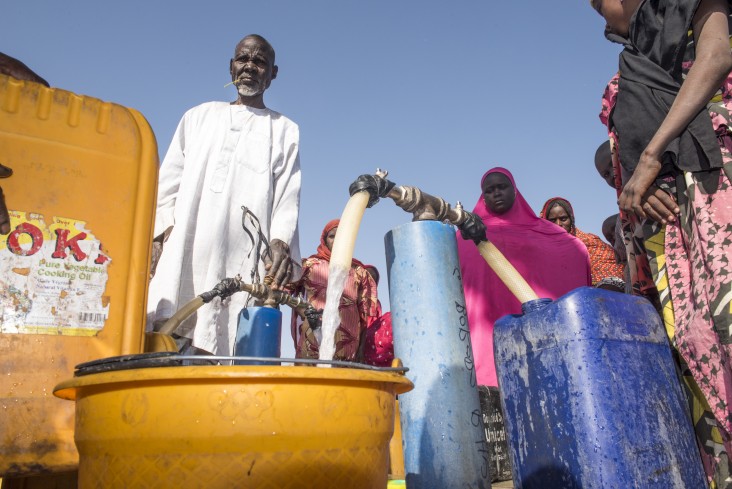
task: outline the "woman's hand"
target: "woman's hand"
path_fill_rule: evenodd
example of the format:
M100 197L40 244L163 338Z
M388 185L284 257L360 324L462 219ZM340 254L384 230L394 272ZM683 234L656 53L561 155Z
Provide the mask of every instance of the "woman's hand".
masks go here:
M661 167L660 157L674 138L678 137L719 88L732 69L732 54L730 53L728 19L729 12L727 0L701 0L693 20L693 30L695 38L696 57L666 117L644 151L631 178L624 187L618 203L621 209L626 212L631 212L642 218L649 217L661 223L673 222L679 210L673 198L663 191L652 185Z
M642 201L642 207L647 217L661 224L667 224L675 221L679 210L678 206L673 196L655 185L652 185L646 193Z
M618 202L620 207L623 211L633 213L640 218L648 218L663 224L674 222L679 211L677 204L672 196L653 184L661 167L660 158L652 153L644 152L632 176L624 187Z

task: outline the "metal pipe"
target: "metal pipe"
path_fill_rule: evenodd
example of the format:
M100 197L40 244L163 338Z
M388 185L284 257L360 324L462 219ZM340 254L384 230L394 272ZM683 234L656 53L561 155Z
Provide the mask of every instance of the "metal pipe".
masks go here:
M474 241L484 259L508 288L522 304L539 298L532 288L498 249L486 239L485 226L480 217L473 213L464 210L459 201L453 208L443 199L426 193L415 187L399 186L386 179L388 172L377 168L375 175L361 175L348 187L352 195L358 192L368 192L370 196L368 207L375 205L382 198L391 198L397 206L408 212L413 214L413 221L431 220L451 223L459 228L464 239L470 239Z
M454 208L445 200L427 193L416 187L406 186L398 186L393 184L385 196L392 199L397 206L408 212L413 214L413 221L432 220L444 222L448 222L457 226L462 225L468 217L468 213L464 210L462 205L459 201ZM384 170L378 169L374 176L386 180L388 172Z
M248 284L241 281L241 277L237 275L233 278L225 278L211 290L197 296L182 307L170 318L164 323L158 332L164 334L173 334L184 320L194 313L198 308L211 301L215 297L225 298L237 292L244 291L256 298L264 301L265 306L270 307L277 305L286 305L292 308L306 308L311 305L302 297L296 297L282 291L273 289L266 284Z

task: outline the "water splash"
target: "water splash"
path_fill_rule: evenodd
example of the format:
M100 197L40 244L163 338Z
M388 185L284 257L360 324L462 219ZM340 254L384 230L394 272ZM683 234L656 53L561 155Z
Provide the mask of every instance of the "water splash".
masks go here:
M322 323L322 339L319 350L319 358L323 360L332 360L335 352L335 334L340 322L339 306L346 280L348 276L349 269L346 269L336 263L331 263L329 269L329 274L326 295L326 303L324 309Z

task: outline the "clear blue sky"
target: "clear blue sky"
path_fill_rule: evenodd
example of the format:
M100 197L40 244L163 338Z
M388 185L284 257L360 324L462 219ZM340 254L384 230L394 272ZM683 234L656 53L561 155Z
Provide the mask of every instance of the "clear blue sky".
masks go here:
M537 212L547 198L560 195L573 202L579 228L599 235L603 219L617 211L615 194L594 170L593 155L606 134L597 116L603 87L616 70L619 47L603 39L604 23L585 0L553 2L542 0L422 1L412 0L326 1L308 0L274 1L88 1L28 0L3 3L0 50L21 59L54 86L136 108L148 119L156 135L162 159L180 117L189 108L209 100L234 100L236 90L229 85L228 64L236 42L247 33L260 33L275 46L280 73L265 96L267 106L286 115L300 125L303 180L300 223L302 256L314 253L324 223L340 215L348 197L348 185L359 175L385 167L395 183L417 186L452 203L460 199L471 210L479 195L479 179L488 168L501 165L513 171L519 189ZM412 217L385 200L366 212L355 252L357 258L376 265L386 278L383 235ZM380 298L388 309L388 296L384 279Z

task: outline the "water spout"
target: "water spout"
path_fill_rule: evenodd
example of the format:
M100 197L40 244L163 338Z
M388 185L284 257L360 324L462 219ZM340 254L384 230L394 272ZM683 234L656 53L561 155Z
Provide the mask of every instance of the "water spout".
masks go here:
M532 288L505 257L485 236L485 227L479 216L464 210L460 203L453 207L443 199L426 193L415 187L399 186L386 179L387 173L377 169L376 175L362 175L350 185L352 195L356 192L369 194L369 208L381 198L391 198L398 207L413 214L413 221L433 220L451 223L459 228L463 237L474 241L483 257L491 268L522 304L539 298Z
M332 360L335 353L335 334L340 322L339 305L347 277L350 270L357 235L363 215L370 202L370 194L364 191L360 191L352 194L343 211L331 252L325 308L323 312L322 329L322 339L319 350L319 359L324 360Z
M237 292L243 291L259 299L264 300L265 305L270 307L279 304L295 308L305 308L310 307L309 303L301 297L294 297L282 291L272 289L266 284L248 284L241 281L241 277L224 279L211 290L197 296L182 307L170 318L163 324L158 333L169 335L175 332L181 323L206 303L210 302L215 297L226 298Z

